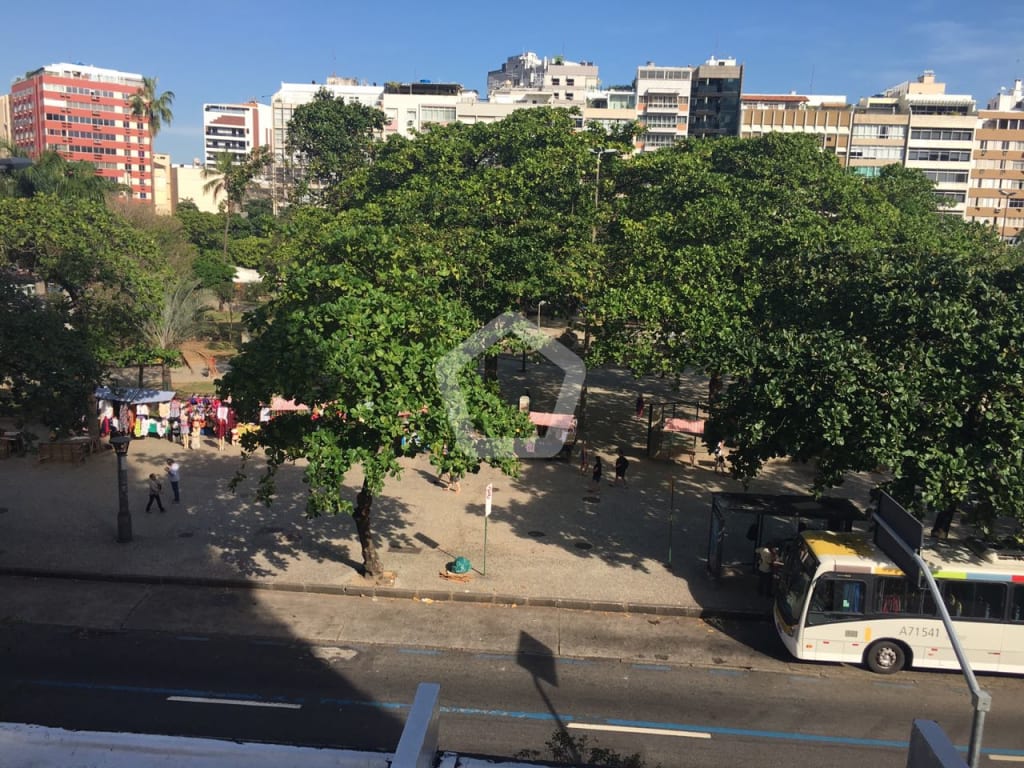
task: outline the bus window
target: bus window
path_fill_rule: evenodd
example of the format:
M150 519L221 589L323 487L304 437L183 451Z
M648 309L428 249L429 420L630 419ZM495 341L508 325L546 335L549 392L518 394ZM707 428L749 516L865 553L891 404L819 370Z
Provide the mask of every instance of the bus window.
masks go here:
M992 620L1002 620L1004 611L1005 597L1005 585L996 583L974 582L946 582L943 586L944 599L951 617L987 619Z
M807 621L808 624L822 624L860 618L864 608L865 582L857 580L838 580L825 577L820 579L815 586L811 599Z
M1017 585L1013 586L1012 591L1010 620L1014 622L1024 622L1024 585Z
M873 611L877 614L900 614L925 615L934 614L934 602L929 600L922 609L922 602L927 595L927 591L920 589L903 577L879 577L874 580L874 594Z

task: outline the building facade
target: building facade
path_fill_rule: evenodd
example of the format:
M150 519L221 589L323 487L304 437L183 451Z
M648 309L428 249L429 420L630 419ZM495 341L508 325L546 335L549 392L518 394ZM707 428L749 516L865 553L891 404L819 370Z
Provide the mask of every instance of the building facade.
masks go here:
M973 151L974 165L972 169L965 216L968 220L981 222L996 228L1003 240L1012 241L1020 237L1024 226L1024 83L1018 78L1010 91L1005 90L990 101L985 109L979 111Z
M720 59L712 57L693 71L690 98L690 114L688 135L695 137L740 136L740 124L743 65L739 65L733 57Z
M652 151L671 145L688 135L690 104L694 67L659 66L649 61L645 66L638 67L634 87L636 99L636 118L641 128L636 144L637 150Z
M227 152L235 156L237 162L241 162L256 148L262 146L271 146L273 135L270 106L253 101L245 104L203 104L204 162L210 165L214 164L218 155Z
M487 100L502 103L522 103L526 106L584 106L600 86L598 67L590 61L569 61L560 56L539 58L534 52L527 52L510 58L497 70L489 71L487 77Z
M37 160L45 151L54 151L69 161L91 162L99 175L123 185L135 199L153 200L152 149L148 117L131 114L130 100L143 85L143 75L78 64L59 63L39 68L16 80L11 89L11 123L13 144Z

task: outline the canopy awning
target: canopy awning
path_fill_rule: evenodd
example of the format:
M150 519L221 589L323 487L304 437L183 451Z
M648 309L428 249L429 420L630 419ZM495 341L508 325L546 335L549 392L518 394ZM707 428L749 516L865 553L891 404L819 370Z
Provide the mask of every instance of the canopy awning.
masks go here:
M665 418L663 428L665 432L680 433L695 435L704 435L705 420L699 419Z
M99 387L95 392L96 399L125 402L133 404L146 404L168 402L176 396L175 391L166 391L142 388L112 387Z
M530 411L529 418L536 426L551 427L569 430L575 429L576 425L576 421L575 416L568 414Z

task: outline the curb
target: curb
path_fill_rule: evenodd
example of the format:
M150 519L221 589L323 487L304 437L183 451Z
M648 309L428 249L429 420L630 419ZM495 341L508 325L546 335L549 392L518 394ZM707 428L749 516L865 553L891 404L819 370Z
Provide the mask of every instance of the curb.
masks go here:
M121 574L100 574L82 571L54 571L34 568L0 567L0 576L49 579L229 589L248 591L278 591L342 596L413 600L511 606L537 607L584 611L641 614L707 619L738 620L766 620L770 615L763 611L722 607L708 607L544 597L447 590L409 589L368 584L362 585L332 585L289 582L258 582L226 578Z

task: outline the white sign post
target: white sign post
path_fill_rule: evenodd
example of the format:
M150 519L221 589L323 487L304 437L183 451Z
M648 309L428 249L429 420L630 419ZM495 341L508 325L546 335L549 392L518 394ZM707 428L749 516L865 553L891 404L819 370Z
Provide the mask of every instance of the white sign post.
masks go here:
M484 539L483 558L481 575L486 575L487 532L488 520L491 514L492 508L493 483L488 483L485 490L485 508L484 531Z

